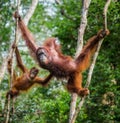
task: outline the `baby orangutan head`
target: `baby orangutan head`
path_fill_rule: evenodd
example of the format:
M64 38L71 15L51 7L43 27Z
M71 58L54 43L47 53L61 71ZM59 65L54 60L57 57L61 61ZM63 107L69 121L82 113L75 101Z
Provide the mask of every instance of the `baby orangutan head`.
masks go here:
M37 75L39 71L36 67L32 67L29 74L30 79L33 80Z

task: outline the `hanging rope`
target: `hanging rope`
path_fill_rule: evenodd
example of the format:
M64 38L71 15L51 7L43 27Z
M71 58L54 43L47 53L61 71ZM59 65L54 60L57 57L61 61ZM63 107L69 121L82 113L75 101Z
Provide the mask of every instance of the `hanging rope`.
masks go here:
M9 61L11 62L11 68L10 81L10 90L12 88L13 76L13 60L15 49L15 47L10 47L12 48L11 55L8 60ZM11 101L10 96L9 94L8 97L7 102L8 100L7 105L7 109L6 122L4 123L8 123L9 122L10 112L10 99ZM13 43L15 45L17 45L18 41L18 19L16 19L15 33L15 39ZM19 11L20 0L16 0L16 5L17 3L16 7L17 5L16 10Z
M10 58L12 63L11 64L11 69L10 82L10 90L12 86L13 74L13 58L15 50L15 47L12 46L12 49L11 58ZM18 19L16 19L15 33L15 39L13 43L15 45L17 45L18 41L18 32L19 34L18 29ZM17 11L19 11L20 0L18 0L16 1L17 5Z

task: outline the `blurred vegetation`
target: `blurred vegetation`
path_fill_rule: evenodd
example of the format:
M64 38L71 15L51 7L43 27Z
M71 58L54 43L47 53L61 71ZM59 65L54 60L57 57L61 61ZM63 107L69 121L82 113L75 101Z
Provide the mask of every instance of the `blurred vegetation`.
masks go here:
M108 27L110 31L110 34L104 41L101 48L94 71L90 88L90 94L87 99L83 107L78 116L76 123L116 123L120 122L120 87L120 30L119 32L120 24L120 4L119 0L113 0L109 8L108 15ZM78 30L80 22L81 14L81 4L82 4L80 0L62 0L61 5L57 5L54 1L45 0L47 1L40 0L38 5L33 16L28 26L34 35L38 44L41 44L43 40L47 37L53 36L58 37L61 43L64 54L70 55L74 56L77 44ZM10 119L12 123L24 123L28 122L37 123L67 123L68 119L70 104L70 94L66 90L63 83L61 83L61 80L52 79L48 87L44 88L38 86L33 88L26 93L22 93L17 99L15 105L15 109L16 111L14 116L11 115L11 119ZM11 0L1 0L0 3L0 47L0 66L2 63L3 59L9 51L9 47L14 38L14 30L15 22L12 16L16 8L15 3ZM105 1L97 0L92 0L89 10L88 17L88 23L86 31L84 38L85 42L93 35L97 33L97 31L103 27L103 21L102 14ZM6 92L9 90L9 76L7 72L0 86L0 122L4 122L4 117L1 116L3 110ZM35 63L32 58L28 55L28 51L22 40L21 40L18 45L24 62L28 68L31 68ZM26 1L22 0L21 3L21 14L23 17L31 4L31 0ZM49 73L46 71L41 69L40 76L43 77ZM84 72L84 83L86 82L87 72ZM65 14L60 12L64 10Z

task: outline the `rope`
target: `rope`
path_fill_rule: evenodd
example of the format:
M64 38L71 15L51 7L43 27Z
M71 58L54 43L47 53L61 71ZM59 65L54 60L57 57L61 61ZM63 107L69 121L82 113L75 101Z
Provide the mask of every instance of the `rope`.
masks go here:
M14 58L15 47L10 47L12 48L12 52L10 57L11 61L11 69L10 82L10 90L12 88L13 76L13 68L14 70L13 65L13 56ZM9 122L10 112L10 102L11 98L10 100L10 95L8 95L8 99L6 100L8 100L7 105L7 112L6 119L5 123L8 123ZM18 29L18 19L16 19L15 33L15 39L13 43L15 45L17 45L18 41L18 32L19 34ZM20 0L16 0L17 5L16 6L16 10L19 11Z

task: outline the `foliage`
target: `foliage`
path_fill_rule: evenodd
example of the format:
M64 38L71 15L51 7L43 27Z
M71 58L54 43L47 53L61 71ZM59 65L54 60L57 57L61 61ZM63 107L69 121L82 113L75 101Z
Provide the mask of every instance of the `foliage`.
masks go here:
M118 0L117 2L113 1L109 7L108 16L108 27L110 31L110 34L104 41L95 67L91 85L90 86L90 94L87 99L83 107L78 116L76 123L100 123L108 123L113 121L116 122L120 122L120 110L119 112L120 104L120 95L119 91L120 87L120 50L119 51L120 43L120 33L119 29L120 25L120 3ZM36 10L30 22L29 27L35 35L38 44L41 44L41 41L50 36L55 36L59 38L62 46L62 49L65 54L74 56L75 52L78 34L78 30L81 16L80 15L82 3L77 0L62 0L60 5L55 4L55 3L48 0L44 1L40 0ZM16 112L14 116L11 116L11 123L21 122L26 123L26 122L45 123L64 123L68 122L69 109L70 101L70 95L63 86L60 82L55 82L59 80L52 79L50 85L46 88L36 86L26 93L21 94L17 99L15 106ZM0 35L0 58L1 60L8 51L10 42L14 39L14 22L12 18L12 14L15 9L15 6L12 1L0 1L0 13L1 11L0 20L0 28L1 26ZM103 27L103 21L102 14L105 1L97 0L92 0L89 11L88 16L88 23L84 37L85 43L88 38L97 33L97 31ZM8 89L8 82L9 78L6 72L4 80L0 86L0 115L1 116L3 107L4 105L5 95ZM25 47L21 47L21 40L19 46L22 55L22 59L24 59L24 63L26 63L28 68L31 68L35 63L27 54ZM29 7L32 1L22 1L22 14L25 14ZM111 102L108 104L104 102L105 94L111 92L115 95L113 97L109 95L106 99ZM47 72L40 69L40 76L46 76ZM87 73L86 71L84 74L84 84L85 84ZM0 117L0 123L5 119ZM61 10L65 12L65 14L61 13Z

